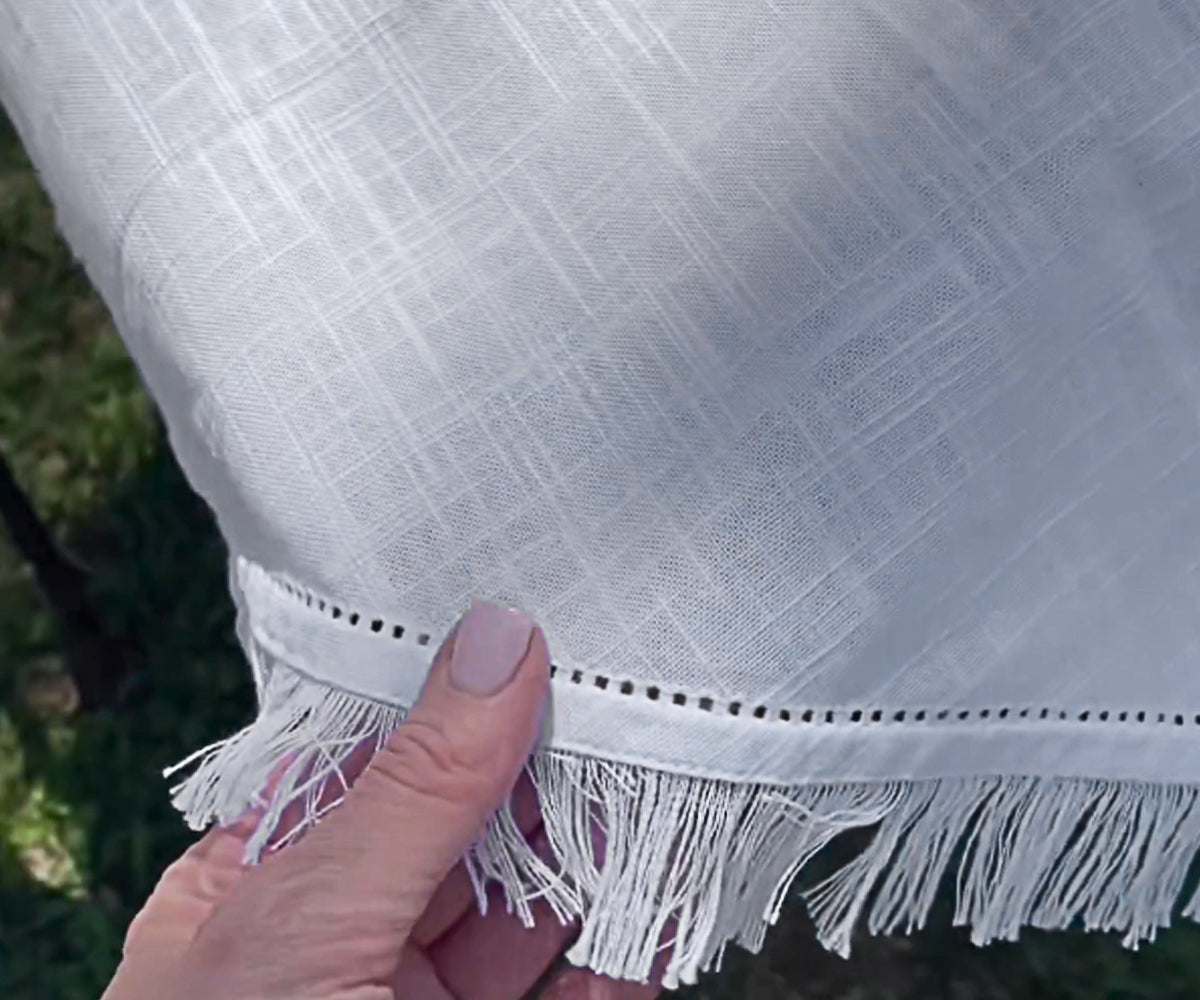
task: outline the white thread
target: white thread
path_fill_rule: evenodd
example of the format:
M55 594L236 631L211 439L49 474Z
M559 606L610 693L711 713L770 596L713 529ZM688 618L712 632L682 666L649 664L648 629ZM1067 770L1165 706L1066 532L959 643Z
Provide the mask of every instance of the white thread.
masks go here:
M1167 925L1200 840L1200 801L1197 786L1012 776L774 787L690 777L558 751L535 753L529 769L539 796L550 861L533 853L507 807L494 818L466 861L480 907L486 909L486 883L502 885L508 909L529 926L533 900L544 900L560 920L582 923L569 959L613 977L646 980L661 950L671 950L663 979L666 987L695 982L699 972L716 967L729 940L757 951L799 872L842 831L878 824L873 840L850 862L804 895L823 945L848 955L852 931L862 918L873 935L923 927L944 874L957 865L957 923L970 926L975 943L1014 939L1022 926L1065 928L1079 917L1087 929L1120 930L1131 948ZM364 739L380 745L403 719L404 711L326 688L275 661L270 669L258 718L239 734L196 753L167 773L195 764L194 773L173 788L174 801L193 828L235 819L259 797L272 771L287 762L245 857L250 863L292 841L342 800L346 756ZM299 824L284 837L270 840L286 807L300 804ZM1191 918L1200 913L1199 892L1182 911ZM343 786L332 801L321 801L330 781Z

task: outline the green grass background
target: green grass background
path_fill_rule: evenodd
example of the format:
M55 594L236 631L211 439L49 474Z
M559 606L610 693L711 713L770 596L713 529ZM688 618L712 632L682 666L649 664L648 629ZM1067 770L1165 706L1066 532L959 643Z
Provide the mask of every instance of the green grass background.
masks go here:
M232 635L232 611L225 589L224 551L207 510L191 493L165 445L160 425L102 305L55 231L53 213L9 123L0 114L0 446L38 509L64 544L93 571L95 600L113 633L135 637L141 648L130 693L115 710L84 715L72 713L59 636L27 573L0 531L0 996L12 1000L91 1000L99 995L115 967L124 930L165 866L193 839L169 805L161 768L244 722L253 711L252 688ZM731 949L725 968L685 994L715 1000L1169 1000L1200 997L1200 936L1192 926L1177 927L1137 953L1125 951L1112 936L1031 933L1019 944L974 949L941 908L934 929L911 938L863 939L848 963L818 949L799 905L793 905L759 957Z

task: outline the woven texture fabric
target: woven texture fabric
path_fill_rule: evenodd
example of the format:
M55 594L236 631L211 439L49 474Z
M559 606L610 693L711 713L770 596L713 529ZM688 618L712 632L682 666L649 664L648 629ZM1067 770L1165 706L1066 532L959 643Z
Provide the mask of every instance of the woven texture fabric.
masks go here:
M1200 449L1200 146L1200 24L1190 3L681 3L238 3L5 3L2 90L56 200L64 229L108 299L164 413L190 478L215 507L233 551L354 605L444 633L473 593L518 602L545 623L558 664L717 701L792 710L1008 709L1183 712L1190 727L1200 706ZM719 753L730 776L755 777L763 760L731 734ZM666 702L660 758L678 764L671 745L679 714ZM614 697L608 737L620 751L622 704ZM911 777L913 762L897 754L895 777Z
M332 689L403 708L418 688L429 652L475 594L522 605L545 627L557 669L550 748L686 776L773 784L1008 777L1194 782L1200 730L1200 15L1190 0L856 0L839 4L785 0L295 0L0 0L0 92L53 195L64 231L108 302L169 425L173 447L228 538L243 638L273 651L254 658L264 692L279 661Z

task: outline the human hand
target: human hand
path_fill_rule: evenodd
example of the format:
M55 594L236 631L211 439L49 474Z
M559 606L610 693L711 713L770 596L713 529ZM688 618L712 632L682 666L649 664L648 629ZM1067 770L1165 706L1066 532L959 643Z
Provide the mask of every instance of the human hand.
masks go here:
M538 982L577 930L561 924L543 903L531 930L496 906L481 917L461 858L512 791L540 732L549 692L549 655L544 635L525 614L478 602L447 636L411 716L369 762L361 752L348 771L353 784L341 805L298 839L253 867L242 866L243 849L260 816L254 811L232 826L211 831L168 868L149 900L130 926L121 965L102 1000L299 1000L517 1000ZM615 981L578 969L567 969L545 986L543 1000L652 1000L659 988ZM526 782L514 799L517 822L537 847L541 825L532 788Z

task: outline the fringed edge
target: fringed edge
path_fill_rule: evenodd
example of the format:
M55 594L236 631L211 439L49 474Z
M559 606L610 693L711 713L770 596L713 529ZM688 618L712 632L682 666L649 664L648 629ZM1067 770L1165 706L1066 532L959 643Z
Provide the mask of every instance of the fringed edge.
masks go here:
M758 951L797 874L840 832L879 824L871 843L839 871L803 894L823 945L846 957L853 930L864 917L870 933L911 932L924 926L939 885L951 869L957 878L956 924L970 926L975 944L1015 939L1023 926L1062 930L1080 919L1088 930L1120 931L1131 948L1168 925L1200 840L1200 786L1071 779L988 777L772 787L691 777L550 750L535 753L530 766L554 863L548 863L532 851L507 808L496 815L466 861L482 908L486 882L502 884L510 911L532 924L531 902L542 899L563 922L578 919L582 928L568 959L612 977L646 981L660 950L670 952L663 983L670 989L718 966L728 941ZM404 711L328 689L280 664L269 672L257 720L235 736L199 751L166 773L195 765L192 775L172 789L173 801L193 828L234 821L255 803L266 810L245 857L250 864L281 843L270 838L286 808L300 809L294 836L342 800L323 793L332 782L347 786L342 769L352 749L369 740L378 748L404 719ZM1182 910L1191 919L1200 914L1200 891Z
M165 778L193 767L189 777L170 788L171 800L191 829L199 831L214 822L224 825L236 821L254 806L264 811L246 848L246 862L257 863L265 849L281 847L340 803L348 786L343 769L351 753L365 741L374 741L376 751L407 716L407 711L326 687L279 663L266 673L256 661L256 676L262 677L257 718L237 734L203 748L164 771ZM286 840L271 841L285 810L292 805L302 809ZM331 781L340 784L340 793L331 799L328 792Z

